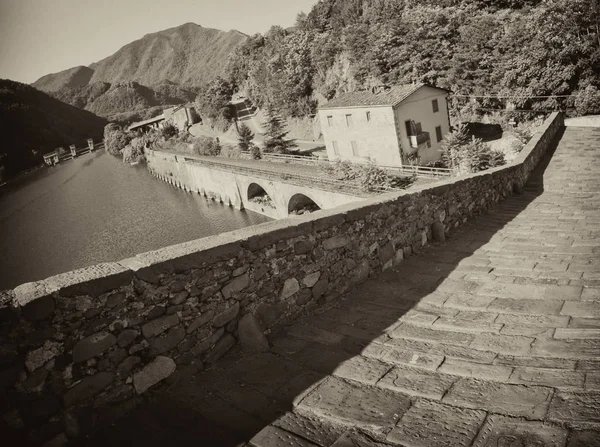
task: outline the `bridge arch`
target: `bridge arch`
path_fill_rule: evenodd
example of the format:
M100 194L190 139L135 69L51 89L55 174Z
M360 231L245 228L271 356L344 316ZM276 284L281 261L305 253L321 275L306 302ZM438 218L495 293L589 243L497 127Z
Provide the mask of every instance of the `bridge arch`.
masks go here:
M276 208L276 206L273 199L263 187L257 183L253 182L248 185L247 191L247 200L259 203L263 205L273 207L271 208Z
M320 210L321 208L314 200L302 193L298 193L293 195L290 199L288 203L288 214L303 214L307 212L312 212Z

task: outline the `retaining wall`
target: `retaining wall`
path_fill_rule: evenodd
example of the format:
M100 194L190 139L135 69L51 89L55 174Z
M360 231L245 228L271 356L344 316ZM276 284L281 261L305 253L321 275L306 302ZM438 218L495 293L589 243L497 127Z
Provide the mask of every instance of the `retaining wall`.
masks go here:
M239 341L249 348L266 349L261 332L268 331L339 296L351 286L393 266L421 248L436 230L447 232L521 188L563 124L563 116L553 114L512 164L482 173L446 180L407 191L358 202L327 211L275 221L154 251L115 263L108 263L67 273L17 287L0 295L0 385L2 389L0 412L8 429L25 432L30 440L41 443L49 439L62 440L79 435L107 417L126 410L154 385L194 372L214 362Z

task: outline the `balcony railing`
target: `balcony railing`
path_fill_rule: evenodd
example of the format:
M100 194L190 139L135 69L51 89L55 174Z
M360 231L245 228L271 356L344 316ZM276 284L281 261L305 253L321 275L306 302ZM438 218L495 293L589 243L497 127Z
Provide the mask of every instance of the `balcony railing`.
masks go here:
M421 145L430 141L430 136L428 132L423 132L417 135L413 135L409 136L410 142L412 148L419 148Z

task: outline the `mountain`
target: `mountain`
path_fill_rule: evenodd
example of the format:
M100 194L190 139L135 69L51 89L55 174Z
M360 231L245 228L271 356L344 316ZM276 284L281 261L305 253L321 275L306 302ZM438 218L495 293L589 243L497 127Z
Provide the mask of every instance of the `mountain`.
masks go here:
M88 85L95 71L89 67L79 66L62 71L58 73L50 74L42 77L32 84L36 89L47 92L55 92L67 88L72 89Z
M247 36L237 31L226 32L214 29L204 28L196 24L188 23L181 26L150 34L125 46L112 55L89 66L94 72L90 82L104 81L105 82L134 81L147 86L152 86L168 80L187 87L197 87L213 79L223 72L228 58L237 46L246 40Z
M62 102L28 85L5 79L0 79L0 134L3 140L2 150L7 155L3 160L7 175L10 176L42 162L42 154L49 152L58 147L76 144L79 148L86 143L86 139L91 137L98 141L102 138L103 129L108 121L91 113ZM33 155L32 150L38 153Z
M224 73L228 58L248 37L244 34L233 30L228 32L207 28L192 23L188 23L181 26L150 34L125 46L112 55L87 67L81 66L44 76L33 83L34 87L47 93L60 100L110 119L117 116L122 120L130 120L131 116L137 116L144 108L185 103L194 99L198 88Z

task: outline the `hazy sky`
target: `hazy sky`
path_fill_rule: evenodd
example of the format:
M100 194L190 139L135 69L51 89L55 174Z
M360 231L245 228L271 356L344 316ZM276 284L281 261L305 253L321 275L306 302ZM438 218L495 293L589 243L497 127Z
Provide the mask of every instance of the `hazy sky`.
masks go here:
M225 30L237 29L247 34L267 31L271 25L292 26L298 13L302 11L308 12L317 0L101 0L0 0L0 77L30 83L44 75L80 65L87 65L110 55L126 44L147 34L190 22L196 23L204 27Z

